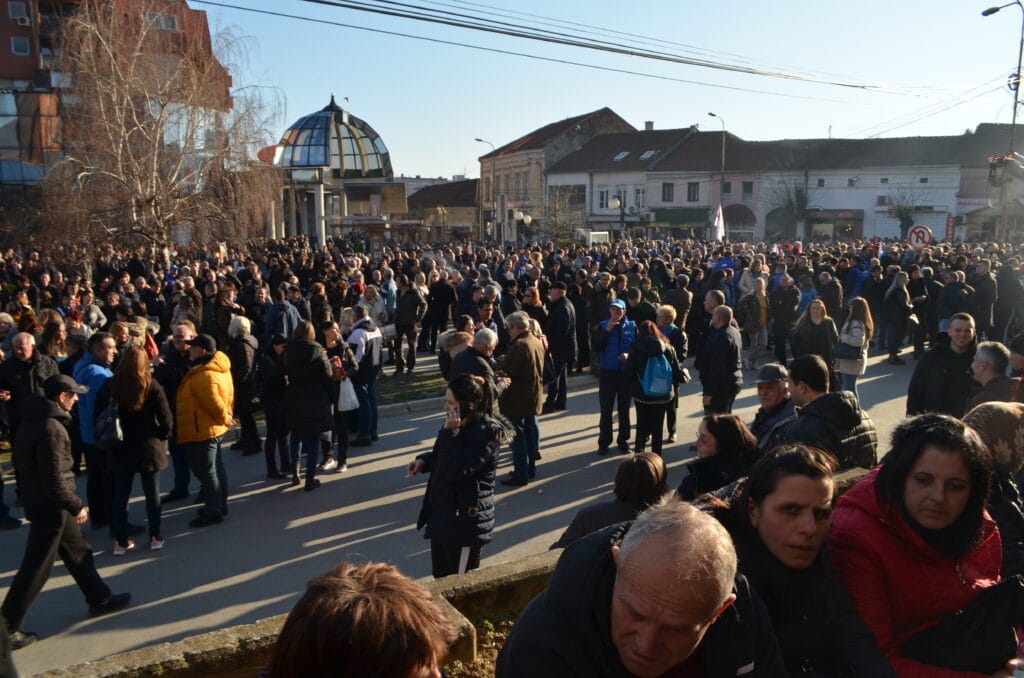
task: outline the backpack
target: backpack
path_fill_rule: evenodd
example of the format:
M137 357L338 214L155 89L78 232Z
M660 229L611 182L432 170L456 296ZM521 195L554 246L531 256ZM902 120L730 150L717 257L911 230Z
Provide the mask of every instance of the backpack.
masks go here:
M672 395L673 385L673 374L671 366L663 352L655 356L649 357L646 364L643 374L640 378L641 390L645 396L653 398L664 398Z

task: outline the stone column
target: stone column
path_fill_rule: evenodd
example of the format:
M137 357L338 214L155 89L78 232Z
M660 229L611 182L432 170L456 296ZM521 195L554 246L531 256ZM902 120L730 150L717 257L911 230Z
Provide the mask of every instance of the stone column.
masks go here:
M314 193L314 227L312 233L312 237L315 242L317 247L323 247L326 242L325 207L325 193L323 183L316 183Z

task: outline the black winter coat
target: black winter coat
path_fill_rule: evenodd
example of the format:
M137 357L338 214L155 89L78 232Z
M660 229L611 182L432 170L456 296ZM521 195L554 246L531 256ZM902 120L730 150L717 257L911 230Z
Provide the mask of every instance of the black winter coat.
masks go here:
M163 387L173 415L176 408L176 395L179 385L190 367L190 360L188 352L183 354L176 350L169 342L166 351L162 353L163 361L153 369L153 378Z
M1024 574L1024 502L1014 479L998 475L993 478L987 510L998 525L1003 551L1002 565L1000 575L1004 578L1017 574Z
M576 325L578 321L574 307L567 297L563 297L559 300L551 303L544 331L548 339L550 353L556 364L571 363L577 358L578 345L577 344Z
M293 342L287 345L284 356L285 374L288 380L286 391L286 414L290 429L302 435L330 430L333 425L333 420L331 396L333 392L332 371L326 352L319 344L312 342Z
M742 340L736 327L731 324L713 331L697 358L695 366L699 371L704 395L729 395L738 392L742 386L743 380L741 357Z
M21 419L21 410L32 394L43 395L43 383L51 376L59 374L59 367L52 358L34 350L30 361L23 361L11 355L0 366L0 390L8 390L11 394L11 400L6 403L7 424L13 434L16 430Z
M261 403L264 411L273 411L284 415L285 411L286 393L288 380L285 374L283 354L278 356L264 352L261 358L262 383L261 396Z
M937 338L937 345L925 352L916 366L908 387L907 406L907 415L911 416L927 412L938 412L961 418L966 412L966 402L973 389L974 381L969 369L977 348L977 342L973 341L965 352L958 354L951 349L949 335L941 332Z
M24 404L22 426L14 445L13 456L14 463L18 470L18 484L23 502L27 505L44 505L58 507L75 516L82 510L83 502L76 494L75 476L72 472L71 440L67 429L72 417L54 402L41 395L32 394Z
M122 406L117 409L125 440L110 450L108 456L112 469L116 471L147 472L163 470L168 464L168 441L173 425L173 419L169 403L162 386L152 381L141 409L137 412L132 412ZM98 417L106 407L112 394L112 379L108 379L98 391L95 412Z
M251 376L255 368L258 355L258 341L251 335L232 337L226 352L230 360L232 380L235 394L234 409L235 414L246 415L256 410L253 404L254 398L259 395L258 388Z
M828 367L833 370L835 364L834 353L835 344L838 338L838 333L834 321L830 318L824 320L820 323L816 324L808 318L805 322L794 329L790 337L790 341L794 358L809 354L817 355L823 359Z
M512 427L504 418L486 416L456 430L441 429L430 452L416 457L424 462L424 471L430 474L416 529L426 528L423 537L442 544L463 547L484 545L492 540L495 519L493 494L498 453L502 445L511 439Z
M495 678L631 678L632 674L623 666L611 637L611 604L617 569L612 560L611 547L620 543L630 525L615 525L574 542L563 552L550 579L548 588L533 600L520 615L498 657ZM737 575L733 589L738 598L709 628L699 646L699 675L712 677L741 675L747 678L776 678L787 675L767 611L743 575ZM753 668L748 672L738 672L749 665Z
M692 501L703 494L715 491L732 483L744 476L750 465L736 454L730 459L723 455L717 455L701 459L686 464L688 475L683 478L677 490L678 496L685 501Z
M821 395L806 405L796 409L796 418L788 427L784 435L786 442L811 445L832 453L837 458L841 470L857 467L869 469L877 464L877 433L872 421L866 412L862 410L855 395L847 390Z
M800 291L792 284L784 290L781 286L775 288L768 296L768 317L775 322L774 330L776 334L787 333L795 321L800 299Z

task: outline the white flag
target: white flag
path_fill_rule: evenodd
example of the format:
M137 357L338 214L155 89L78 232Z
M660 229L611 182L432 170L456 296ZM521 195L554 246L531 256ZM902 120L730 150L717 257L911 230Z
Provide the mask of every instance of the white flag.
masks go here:
M724 240L725 232L725 224L721 203L716 210L712 226L711 241L720 241Z

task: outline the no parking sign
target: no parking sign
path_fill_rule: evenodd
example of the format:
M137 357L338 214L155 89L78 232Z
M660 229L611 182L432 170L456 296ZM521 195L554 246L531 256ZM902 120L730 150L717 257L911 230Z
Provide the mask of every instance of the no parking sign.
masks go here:
M927 226L921 225L916 225L908 232L908 242L913 249L920 250L926 247L932 243L933 237L931 230Z

